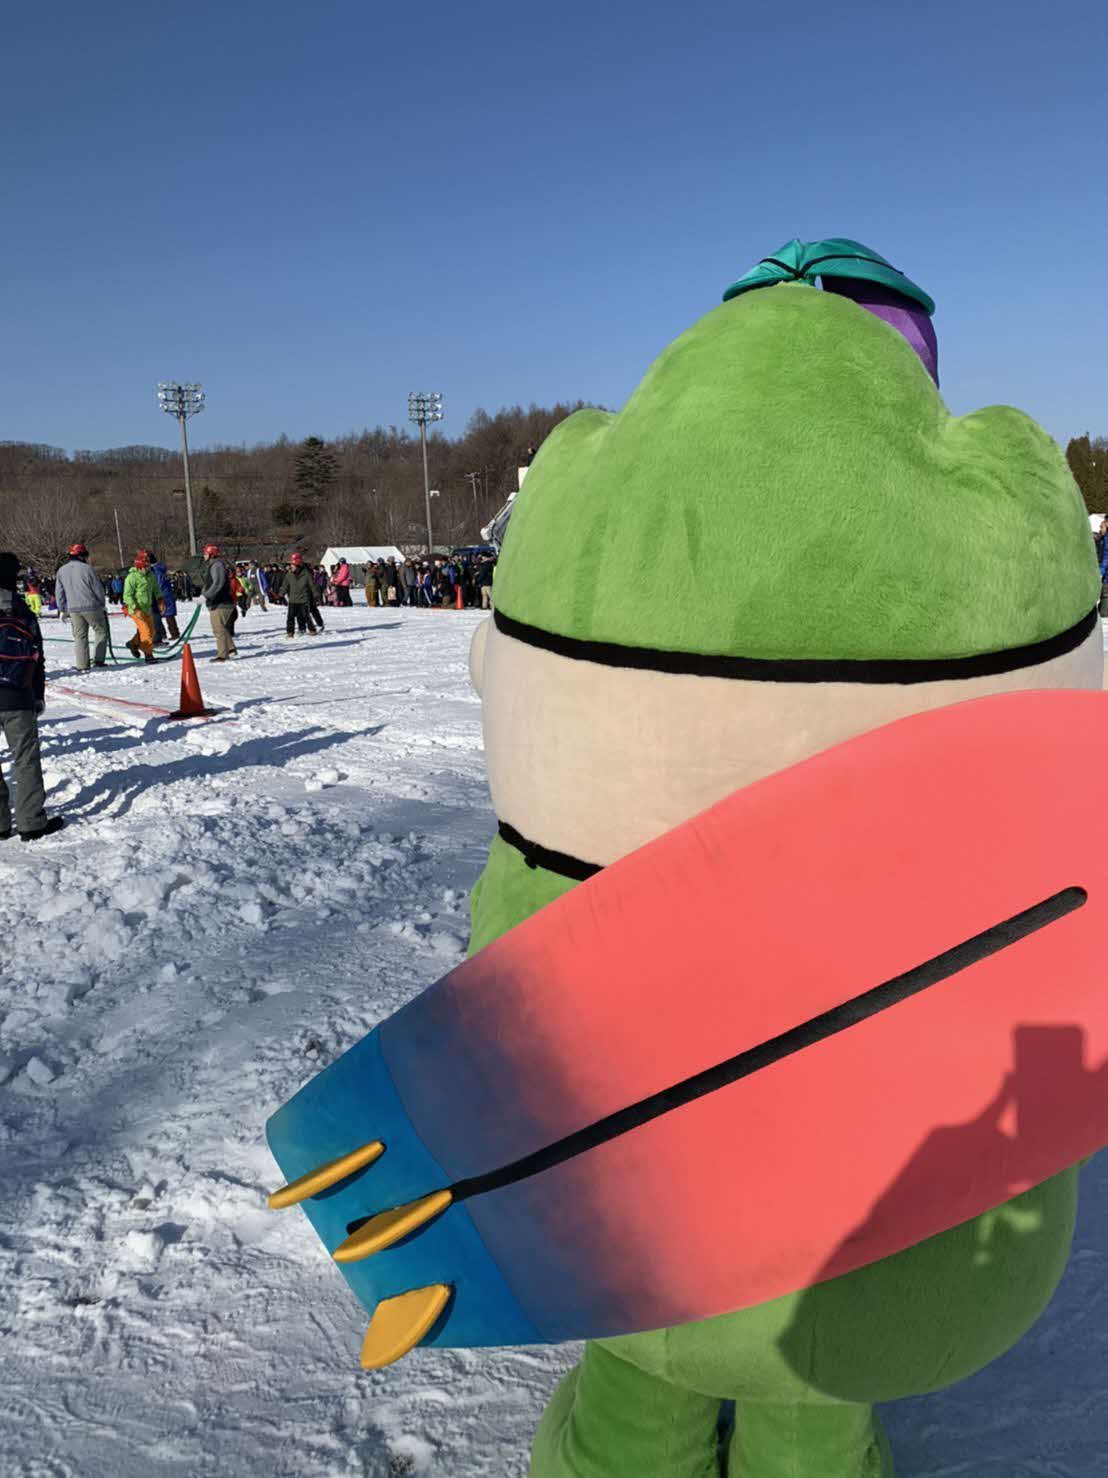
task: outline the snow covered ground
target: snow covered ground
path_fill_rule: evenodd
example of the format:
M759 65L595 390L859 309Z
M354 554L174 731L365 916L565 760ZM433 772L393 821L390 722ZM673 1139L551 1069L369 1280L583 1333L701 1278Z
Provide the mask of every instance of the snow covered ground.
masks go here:
M369 611L329 612L323 637L285 641L282 613L253 614L241 625L239 662L199 668L206 698L227 710L211 723L182 726L95 700L94 692L175 707L180 664L73 676L66 646L51 646L53 679L88 696L51 699L42 727L51 807L66 810L71 829L35 849L9 843L0 853L0 1475L33 1478L203 1478L212 1474L299 1478L524 1475L530 1430L573 1349L416 1353L394 1369L369 1375L356 1365L365 1320L300 1215L268 1213L263 1196L278 1179L262 1138L265 1117L320 1067L461 957L467 931L466 897L494 826L484 781L478 703L469 689L466 658L476 613ZM1077 1478L1108 1472L1108 1262L1108 1165L1089 1167L1075 1257L1047 1318L1004 1362L939 1398L903 1403L888 1413L902 1478ZM202 617L197 658L213 650Z

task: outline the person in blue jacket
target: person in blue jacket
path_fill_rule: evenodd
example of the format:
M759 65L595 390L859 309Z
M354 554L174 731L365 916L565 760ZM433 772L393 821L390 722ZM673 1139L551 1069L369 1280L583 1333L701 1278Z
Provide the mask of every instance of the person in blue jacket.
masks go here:
M177 620L177 609L176 594L165 564L151 550L150 555L152 572L157 581L161 598L164 604L164 620L170 639L178 640L180 636Z
M269 584L264 568L259 564L253 563L250 567L250 573L255 580L258 604L262 612L266 612L269 595Z

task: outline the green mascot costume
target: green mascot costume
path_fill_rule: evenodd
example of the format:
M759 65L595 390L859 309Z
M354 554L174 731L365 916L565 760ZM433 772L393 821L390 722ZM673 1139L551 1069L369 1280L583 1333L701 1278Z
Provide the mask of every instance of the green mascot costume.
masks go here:
M559 426L539 452L513 514L496 580L496 617L477 632L471 665L483 702L490 785L501 829L472 900L475 951L595 872L737 789L840 741L910 713L1008 689L1102 687L1100 625L1067 642L1098 600L1098 579L1086 515L1061 453L1034 421L1005 406L953 418L938 393L929 298L880 257L854 241L783 247L659 356L620 414L581 410ZM682 1327L593 1342L555 1394L534 1441L532 1478L708 1478L726 1469L731 1478L879 1478L894 1467L873 1403L940 1389L998 1358L1039 1318L1066 1265L1075 1215L1077 1170L1069 1170L1004 1206L883 1261L760 1306ZM720 1454L722 1402L735 1401L735 1426ZM727 1145L719 1145L719 1175L727 1175Z

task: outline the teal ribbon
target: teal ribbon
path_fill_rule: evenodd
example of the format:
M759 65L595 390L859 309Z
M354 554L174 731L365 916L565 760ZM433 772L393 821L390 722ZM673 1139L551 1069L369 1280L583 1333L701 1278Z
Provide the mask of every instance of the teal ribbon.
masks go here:
M786 282L800 282L814 287L820 277L846 277L878 283L894 290L918 304L929 316L934 313L935 303L931 297L879 254L861 243L845 238L830 238L809 244L795 238L777 251L761 260L757 266L729 286L722 296L725 302L750 290Z

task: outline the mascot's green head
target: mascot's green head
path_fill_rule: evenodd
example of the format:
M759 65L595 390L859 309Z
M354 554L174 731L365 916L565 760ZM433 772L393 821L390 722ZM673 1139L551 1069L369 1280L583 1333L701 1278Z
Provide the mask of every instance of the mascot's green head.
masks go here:
M998 690L1052 686L1101 687L1102 662L1097 573L1085 511L1064 459L1047 434L1019 410L996 406L954 418L939 397L928 296L861 244L839 240L810 247L792 242L729 289L727 299L662 352L620 414L583 410L559 425L540 450L516 504L497 575L494 620L477 634L472 666L484 703L490 784L505 833L584 864L604 865L737 788L835 742L903 714Z

